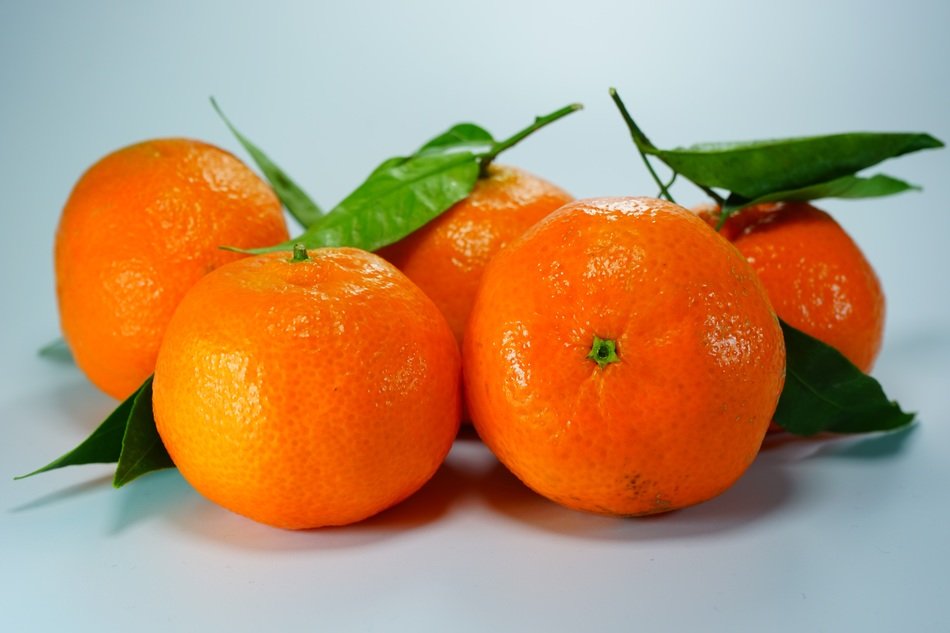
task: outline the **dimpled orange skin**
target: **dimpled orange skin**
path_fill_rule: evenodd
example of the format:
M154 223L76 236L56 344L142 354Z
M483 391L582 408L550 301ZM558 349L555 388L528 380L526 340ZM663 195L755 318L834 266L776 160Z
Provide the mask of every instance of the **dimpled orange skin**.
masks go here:
M727 220L721 232L746 256L762 282L779 317L794 327L834 347L864 372L871 371L882 342L885 318L885 299L879 280L870 264L854 241L830 215L804 202L786 202L760 205L743 211ZM700 212L713 225L717 219L713 209Z
M221 244L245 248L276 244L289 238L280 203L270 188L232 154L211 145L189 139L160 139L140 143L113 152L92 166L76 184L64 208L56 234L55 247L56 285L62 331L79 367L96 386L117 399L128 397L152 373L163 332L181 297L203 274L243 255L218 249Z
M695 215L673 204L649 198L604 198L578 201L553 213L496 256L486 271L466 334L463 361L470 410L477 432L498 458L530 488L569 508L612 515L644 515L677 509L711 499L732 485L756 457L784 382L785 355L781 330L758 279L742 256ZM601 367L588 357L595 336L615 341L618 361Z
M401 273L379 257L355 248L312 250L308 261L291 262L287 253L273 253L225 265L200 280L183 299L168 328L155 371L153 401L156 425L167 450L184 477L204 496L223 507L268 525L292 529L348 524L368 517L406 499L433 475L449 451L459 425L460 352L442 315L430 300Z
M406 238L380 250L379 254L395 265L426 292L441 309L460 344L482 274L487 263L498 251L552 211L574 199L571 195L552 184L520 169L492 164L489 168L489 176L478 181L470 195Z

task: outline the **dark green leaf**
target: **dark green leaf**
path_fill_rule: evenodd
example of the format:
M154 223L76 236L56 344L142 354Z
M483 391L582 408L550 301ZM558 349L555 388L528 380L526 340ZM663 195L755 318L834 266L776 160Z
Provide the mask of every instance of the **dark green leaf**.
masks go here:
M211 103L221 118L252 158L270 183L280 200L294 218L305 228L316 222L323 214L318 205L279 167L261 150L239 131L235 127L224 114L212 97Z
M25 475L15 478L20 479L67 466L96 463L113 463L119 460L122 450L123 437L135 398L139 395L141 388L125 400L105 419L95 431L74 449L43 467Z
M407 159L391 159L383 163L352 193L336 207L297 238L275 246L247 251L257 253L292 249L294 243L302 243L309 248L332 246L349 246L372 251L399 240L422 226L470 193L478 177L478 161L475 155L466 150L447 154L437 153L411 157Z
M37 351L39 356L53 360L60 361L72 361L73 359L70 349L64 339L60 338L49 343Z
M470 123L462 123L454 126L446 132L430 140L417 151L415 155L422 155L431 153L452 151L464 149L476 153L487 151L494 145L495 141L489 132L477 125Z
M791 201L807 201L828 198L852 199L885 196L899 193L910 190L919 190L920 187L883 174L878 174L868 178L856 176L845 176L831 181L797 189L772 193L750 201L734 194L729 196L723 208L723 214L727 216L744 207L768 202Z
M655 148L640 131L634 134L635 142L643 152L656 156L676 172L701 186L724 189L745 199L751 200L777 192L796 190L848 176L890 158L925 149L942 147L943 143L930 135L921 133L853 133L741 143L707 144L669 150Z
M776 422L790 432L800 435L812 435L820 432L853 433L893 430L908 425L914 418L914 414L904 412L897 403L889 400L877 380L863 373L835 349L808 335L782 322L787 356L786 382L774 416Z
M121 403L91 435L73 450L45 466L18 479L67 466L95 463L118 463L113 483L118 488L148 472L174 466L157 432L152 411L152 377L150 376L138 390Z
M132 409L129 413L122 442L122 448L117 465L113 484L117 489L148 472L175 466L165 448L157 431L152 408L152 377L149 377L133 397Z

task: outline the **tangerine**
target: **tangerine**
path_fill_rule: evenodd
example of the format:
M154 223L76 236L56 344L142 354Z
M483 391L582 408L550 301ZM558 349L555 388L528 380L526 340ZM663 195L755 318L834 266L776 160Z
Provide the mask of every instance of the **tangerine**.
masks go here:
M573 199L568 193L549 182L520 169L492 164L488 167L488 175L478 180L470 195L421 228L400 241L380 250L379 254L395 265L429 295L444 314L460 345L477 289L486 265L498 251L548 214Z
M189 139L174 138L145 141L116 151L99 160L78 180L63 209L55 240L55 273L61 328L78 366L97 387L119 400L131 395L152 372L164 330L183 294L208 271L243 256L218 248L222 245L250 248L276 244L289 238L280 202L268 185L233 155L215 146Z
M872 267L858 246L842 227L827 213L805 202L766 203L745 209L727 219L721 231L746 257L762 282L779 317L792 326L834 347L865 373L871 370L882 343L885 315L885 300L880 283ZM711 225L719 222L716 209L704 209L699 212Z
M460 351L441 313L428 297L395 268L376 255L351 248L317 249L307 254L301 247L292 259L287 253L271 253L226 264L201 279L184 297L170 322L158 357L153 386L153 405L157 429L175 465L198 492L217 504L262 523L292 529L347 524L364 519L403 500L423 485L443 462L459 427Z
M603 198L576 201L551 214L494 257L485 272L464 340L463 365L469 408L477 432L501 462L533 490L569 508L613 515L642 515L672 510L705 501L726 490L756 457L784 383L785 359L782 332L760 282L743 256L692 213L668 202L647 198Z

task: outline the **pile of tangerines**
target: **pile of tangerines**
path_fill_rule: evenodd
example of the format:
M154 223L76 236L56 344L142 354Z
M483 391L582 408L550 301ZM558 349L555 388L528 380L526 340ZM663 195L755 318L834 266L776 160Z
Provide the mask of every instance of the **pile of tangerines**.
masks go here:
M777 317L835 347L863 370L869 370L881 344L885 300L873 269L852 240L828 214L806 203L771 203L742 210L717 230L717 208L690 211L665 200L643 197L574 200L565 190L517 168L491 164L467 197L415 232L373 254L356 248L302 248L250 256L230 250L270 246L290 240L281 203L270 186L228 151L194 140L162 138L122 148L95 163L76 184L64 208L55 241L56 285L62 330L77 365L98 388L118 399L128 398L152 373L154 424L176 467L202 495L230 510L267 524L294 529L355 523L400 502L428 482L448 453L462 422L469 421L495 456L531 489L569 508L629 517L667 511L706 501L730 487L756 458L785 381L785 346Z

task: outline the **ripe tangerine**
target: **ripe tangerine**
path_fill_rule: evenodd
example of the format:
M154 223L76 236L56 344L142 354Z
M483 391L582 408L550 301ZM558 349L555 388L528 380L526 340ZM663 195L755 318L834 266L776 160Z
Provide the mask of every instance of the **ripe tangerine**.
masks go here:
M262 523L292 529L348 524L367 518L403 500L423 485L435 472L449 451L459 425L460 353L444 318L429 298L396 269L376 255L347 247L294 253L271 253L226 264L200 280L184 297L170 323L158 358L152 390L156 427L176 466L197 491L217 504Z
M522 481L537 492L569 508L614 515L641 515L667 511L702 502L726 490L746 469L757 454L783 386L785 355L781 329L758 278L740 253L691 212L667 202L646 198L604 198L573 202L551 214L495 256L485 273L465 336L463 358L466 391L475 429L493 452Z
M476 292L486 265L497 252L551 212L572 200L572 196L549 182L520 169L492 163L487 176L478 180L470 195L421 228L402 240L380 250L379 254L399 268L429 296L443 312L460 346Z
M289 239L279 199L267 185L231 153L199 141L175 138L144 141L111 153L92 166L78 181L65 204L55 238L55 273L61 328L78 366L96 386L117 399L127 398L153 371L161 339L174 310L186 291L208 271L243 256L219 249L223 244L244 248L267 246Z
M792 326L834 347L864 372L871 371L882 342L885 318L885 299L880 283L871 265L855 242L829 214L805 202L765 203L743 210L727 219L720 233L732 242L748 260L762 282L779 317ZM711 225L719 221L716 210L703 209L700 213Z

